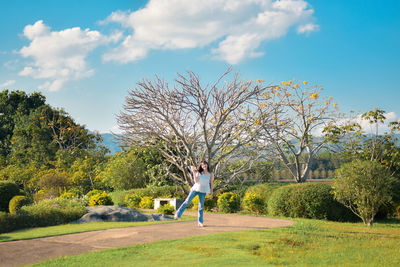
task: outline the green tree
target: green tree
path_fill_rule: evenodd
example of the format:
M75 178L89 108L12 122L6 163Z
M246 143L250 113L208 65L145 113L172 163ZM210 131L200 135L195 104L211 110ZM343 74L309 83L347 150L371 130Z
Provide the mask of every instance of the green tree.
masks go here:
M15 118L15 125L12 138L11 145L10 161L12 164L27 165L32 162L38 167L47 164L55 158L55 154L57 150L57 146L53 141L51 130L42 118L42 111L50 108L47 106L43 106L26 115L21 115Z
M383 204L388 203L392 198L394 184L398 181L391 176L390 170L378 162L374 161L358 160L352 161L354 162L344 164L337 172L334 183L334 191L335 199L337 200L347 207L355 214L363 220L364 224L371 226L373 223L374 218L379 209Z
M145 187L148 185L155 185L160 186L168 184L172 182L168 179L167 172L162 169L162 156L157 150L149 148L132 147L130 150L118 153L109 158L102 171L99 175L100 179L110 188L118 190L122 190Z
M358 119L366 120L371 126L372 131L368 134L364 131L362 129L361 125L357 122L357 118L350 120L346 123L342 125L331 125L325 128L324 131L326 137L329 141L337 146L337 151L342 153L343 160L349 162L356 159L371 161L376 161L390 169L391 175L400 178L400 149L396 135L400 129L400 122L396 121L388 123L390 131L384 133L383 135L379 133L379 126L384 124L386 119L384 110L376 108L374 110L365 112Z
M0 156L2 160L1 164L6 164L6 160L8 156L11 151L11 139L13 134L15 123L16 116L17 117L30 114L30 112L45 104L45 97L39 93L33 93L29 95L22 91L11 91L5 90L0 93Z
M104 189L104 184L100 178L98 174L102 172L105 163L107 159L105 153L107 152L104 150L97 151L92 151L81 158L76 159L73 163L71 167L71 173L70 182L71 186L79 190L83 195L90 191L94 189Z

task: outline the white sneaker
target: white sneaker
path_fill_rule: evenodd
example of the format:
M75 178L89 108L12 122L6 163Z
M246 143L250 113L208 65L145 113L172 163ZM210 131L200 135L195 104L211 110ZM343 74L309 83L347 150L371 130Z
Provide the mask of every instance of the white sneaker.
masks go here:
M198 223L199 228L200 227L204 227L205 226L201 223Z
M178 220L179 219L176 213L173 218L175 219L173 220Z

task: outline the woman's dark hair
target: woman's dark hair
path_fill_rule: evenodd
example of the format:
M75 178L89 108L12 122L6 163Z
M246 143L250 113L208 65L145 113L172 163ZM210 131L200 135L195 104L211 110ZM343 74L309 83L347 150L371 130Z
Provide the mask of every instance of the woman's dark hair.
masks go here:
M202 174L204 170L201 166L202 163L207 165L207 172L210 172L209 165L207 161L201 161L197 169L197 171L201 174Z

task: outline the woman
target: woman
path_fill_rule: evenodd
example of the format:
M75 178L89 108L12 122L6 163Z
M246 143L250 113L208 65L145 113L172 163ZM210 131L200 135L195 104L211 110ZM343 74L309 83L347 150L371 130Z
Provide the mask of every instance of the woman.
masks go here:
M195 183L192 187L188 196L184 202L180 207L175 214L174 219L179 219L186 208L191 202L194 197L198 195L199 199L198 212L198 226L203 228L203 215L204 203L206 194L210 194L210 198L214 197L213 196L213 183L214 175L210 171L207 161L202 161L197 169L193 166L191 166L191 170L192 170Z

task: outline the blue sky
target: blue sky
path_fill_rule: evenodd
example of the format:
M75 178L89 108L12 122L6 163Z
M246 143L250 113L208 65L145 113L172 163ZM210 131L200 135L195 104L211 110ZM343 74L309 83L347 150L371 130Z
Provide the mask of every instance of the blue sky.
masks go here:
M260 79L275 83L295 78L323 86L325 95L333 97L343 112L354 110L363 112L374 107L382 108L397 118L400 113L400 88L398 80L400 72L400 0L337 0L333 1L309 0L276 1L268 0L247 1L237 0L182 0L156 1L57 0L0 0L0 89L23 90L29 93L36 91L42 92L52 106L63 108L78 122L93 130L109 132L117 126L115 116L121 109L128 91L140 80L158 75L172 81L176 74L191 70L199 74L204 83L212 82L232 64L234 71L240 71L243 79Z

